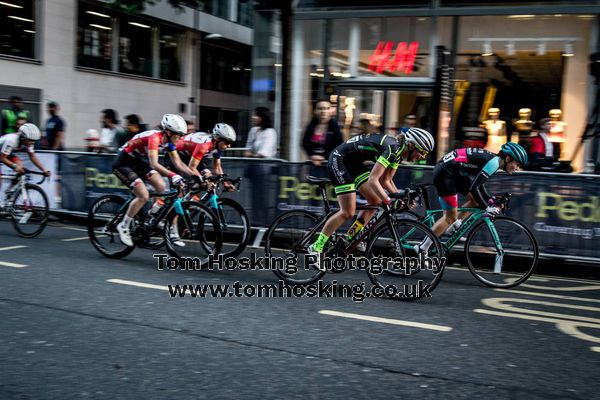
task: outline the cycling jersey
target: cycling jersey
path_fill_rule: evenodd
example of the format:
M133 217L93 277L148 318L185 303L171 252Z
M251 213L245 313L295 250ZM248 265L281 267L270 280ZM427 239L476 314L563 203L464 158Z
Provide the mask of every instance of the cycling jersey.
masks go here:
M486 207L488 199L491 197L485 188L484 184L490 176L494 174L499 168L499 164L500 158L495 154L480 148L461 148L453 151L445 155L438 163L434 169L434 183L438 191L443 208L457 207L457 191L465 195L470 192L481 207Z
M344 158L351 157L353 161L373 161L378 162L385 167L397 168L401 160L400 154L404 151L405 145L398 142L398 140L392 136L380 134L366 134L354 137L335 148L334 153L336 152Z
M147 158L148 152L150 150L156 150L160 152L167 150L169 152L176 151L176 146L169 141L166 143L162 143L164 133L161 131L151 130L137 134L124 145L120 150L132 156Z
M185 136L176 143L176 148L183 160L187 159L186 164L189 160L192 157L199 161L205 158L210 158L219 159L222 154L218 149L214 143L212 135L204 132L196 132Z
M335 148L333 152L330 154L328 166L330 177L335 187L335 191L338 195L355 191L368 179L370 172L370 167L365 165L365 161L373 161L379 163L387 168L397 168L401 160L401 154L405 148L404 143L399 143L398 140L391 136L380 134L368 134L354 137Z
M151 130L137 134L131 139L121 148L113 165L113 172L126 186L133 187L144 179L148 179L152 174L157 173L148 163L148 152L151 150L174 152L176 151L176 146L169 141L166 143L162 143L164 133L161 131Z
M9 133L11 134L6 134L0 137L0 153L6 155L10 157L14 151L24 151L30 154L34 152L34 145L25 146L20 143L20 135L16 133Z

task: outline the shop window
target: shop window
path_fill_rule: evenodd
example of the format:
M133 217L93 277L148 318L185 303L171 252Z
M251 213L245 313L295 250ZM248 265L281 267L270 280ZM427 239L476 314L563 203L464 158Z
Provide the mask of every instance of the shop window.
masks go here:
M159 44L160 66L160 78L177 81L181 81L181 71L183 47L184 32L181 30L165 26L161 26L160 29Z
M570 133L574 138L579 130L580 119L577 114L585 107L585 89L588 85L587 64L591 27L595 18L582 15L577 16L557 15L511 15L499 16L460 17L459 39L455 73L456 78L454 106L456 139L460 142L478 143L492 151L497 151L500 145L508 140L519 142L527 148L536 130L542 127L537 125L541 119L551 117L551 110L560 109L561 118L567 118ZM561 133L560 141L567 141L566 134Z
M81 2L79 6L78 19L77 42L77 65L87 67L107 70L111 70L112 50L112 38L114 15L110 10L102 8L96 7L90 4Z
M136 19L129 16L123 16L120 20L119 43L119 71L121 72L147 76L152 76L152 61L153 51L152 47L153 27L151 23L145 20Z
M6 2L0 3L0 54L28 58L36 58L35 49L36 25L36 20L35 9L33 0L22 0L24 1Z
M302 27L304 48L303 67L303 74L306 86L303 92L306 96L303 100L305 107L303 110L304 119L309 120L312 116L312 105L320 97L320 92L323 85L325 71L323 63L324 59L323 40L325 29L325 21L316 21L308 20L302 22Z

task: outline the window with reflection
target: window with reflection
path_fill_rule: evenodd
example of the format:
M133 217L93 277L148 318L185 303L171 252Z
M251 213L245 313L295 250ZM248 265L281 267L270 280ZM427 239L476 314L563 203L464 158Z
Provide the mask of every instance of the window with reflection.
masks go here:
M181 81L181 69L184 46L184 31L180 29L174 28L167 26L160 26L159 33L159 47L160 69L159 78L177 81Z
M107 70L111 70L112 48L112 35L114 16L110 10L94 6L80 1L79 5L77 37L77 65L87 67Z
M121 72L147 76L152 76L153 70L152 66L153 56L152 40L153 34L153 27L150 21L130 17L125 15L120 18L119 45L119 71Z
M323 62L324 46L323 39L325 32L325 21L319 20L297 21L302 23L302 27L304 47L304 53L302 69L305 85L302 91L303 95L302 104L303 105L302 112L303 120L308 121L312 118L313 104L319 97L319 91L324 79L324 67Z
M35 46L36 26L36 17L35 13L34 0L12 0L0 2L0 54L28 58L36 58Z
M238 20L237 22L243 25L248 26L253 26L253 17L254 9L253 2L249 1L238 1Z
M434 27L432 18L426 17L393 17L385 18L341 19L332 21L331 37L329 55L330 79L343 79L355 76L406 77L430 77L430 37Z
M224 39L215 39L211 40L203 39L201 46L201 87L204 89L226 92L243 95L249 95L249 85L251 70L251 47L243 45Z

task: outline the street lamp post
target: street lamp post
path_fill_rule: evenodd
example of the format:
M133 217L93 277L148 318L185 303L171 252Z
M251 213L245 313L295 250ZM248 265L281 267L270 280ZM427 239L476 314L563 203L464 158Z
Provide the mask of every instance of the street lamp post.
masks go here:
M198 7L194 7L194 27L192 43L193 47L192 52L192 63L191 74L192 74L190 82L191 86L191 94L189 99L190 107L190 114L195 125L197 125L199 101L197 103L198 91L198 83L197 79L199 75L198 48L199 42L198 38L199 26L199 11Z

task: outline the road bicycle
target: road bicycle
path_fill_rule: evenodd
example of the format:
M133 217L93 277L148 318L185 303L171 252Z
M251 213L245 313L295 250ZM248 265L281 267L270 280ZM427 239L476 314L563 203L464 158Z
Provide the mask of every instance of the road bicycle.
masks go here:
M223 252L224 257L235 257L242 253L246 247L250 239L251 229L251 225L246 212L242 205L230 198L220 196L223 192L223 184L230 181L238 192L241 182L241 178L229 179L226 174L207 177L205 180L213 183L214 187L210 190L204 192L201 196L193 195L189 190L184 196L184 200L195 199L210 207L215 214L222 230L223 239L228 250Z
M325 260L347 260L355 251L359 243L363 241L367 242L364 260L368 260L369 266L366 271L372 284L382 289L393 287L386 295L401 300L414 300L422 297L422 293L433 291L442 278L445 262L425 264L419 258L414 246L427 237L433 241L430 256L443 255L443 248L440 241L427 226L416 220L403 217L402 212L418 194L418 190L408 190L393 201L392 206L358 206L357 210L375 209L376 213L350 241L346 240L345 234L338 232L333 234L323 252ZM318 185L324 206L324 213L320 215L304 210L294 210L283 213L274 220L266 233L265 252L272 257L282 257L295 260L296 269L278 268L273 271L279 278L290 284L305 285L311 284L322 278L327 273L308 261L308 246L314 242L325 223L337 210L330 207L326 187L332 182L328 179L309 176L306 181ZM333 265L330 272L342 272L348 267L348 263L342 263L340 269ZM406 264L421 270L420 274L406 273ZM426 290L411 290L419 286Z
M488 286L496 288L509 288L520 284L527 280L536 269L539 256L539 250L537 242L531 230L518 220L505 215L510 207L511 193L506 193L496 199L496 203L501 210L502 215L493 216L486 213L484 209L476 208L458 208L458 213L465 212L470 213L455 232L443 242L444 251L449 255L453 248L458 248L462 246L469 271L480 282ZM411 210L405 212L430 227L435 223L436 217L441 216L444 210L438 209L431 210L427 189L431 184L415 185L419 187L424 201L425 215L420 215ZM412 234L408 232L407 239Z
M98 198L90 207L88 214L88 232L92 245L103 255L110 258L121 258L127 256L137 247L157 249L166 244L167 251L172 256L180 258L186 257L195 258L202 266L206 263L210 255L216 256L220 253L222 246L222 232L216 216L206 205L195 201L184 201L180 198L181 192L177 189L161 194L151 193L151 198L164 197L164 204L155 214L150 215L144 210L140 210L132 223L131 229L132 239L134 246L127 246L120 241L116 226L121 222L130 203L136 198L132 194L128 199L115 195L108 195ZM176 245L169 237L169 233L175 222L179 235L185 245L181 247Z
M0 207L0 215L11 218L14 228L21 237L32 238L37 236L42 233L48 222L49 206L47 195L39 185L45 181L46 177L43 172L25 170L24 174L12 175L0 175L0 179L12 181L14 184L5 193L5 198ZM42 177L37 183L30 183L31 175L41 175Z

